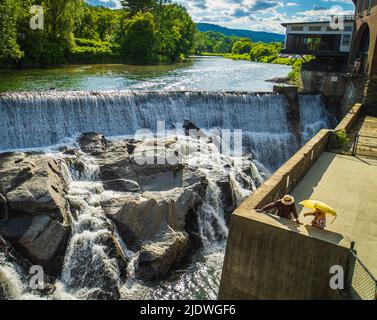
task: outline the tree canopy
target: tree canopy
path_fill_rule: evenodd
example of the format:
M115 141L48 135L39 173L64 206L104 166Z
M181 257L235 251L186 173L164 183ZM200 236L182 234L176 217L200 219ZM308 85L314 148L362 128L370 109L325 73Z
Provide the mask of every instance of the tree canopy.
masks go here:
M112 10L108 8L88 5L84 0L0 0L0 29L1 33L0 52L0 68L36 66L55 64L63 64L69 62L110 62L141 63L174 62L189 54L192 50L196 31L195 25L185 8L168 0L122 0L123 9L117 10ZM44 13L44 30L32 30L29 25L31 17L30 8L34 5L42 6Z

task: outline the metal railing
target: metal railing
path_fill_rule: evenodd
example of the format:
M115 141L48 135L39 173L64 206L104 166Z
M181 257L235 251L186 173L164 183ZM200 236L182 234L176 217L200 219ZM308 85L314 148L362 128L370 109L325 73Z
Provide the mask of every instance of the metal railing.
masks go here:
M377 137L375 136L370 136L359 134L356 135L354 146L353 155L355 156L357 155L371 157L377 157Z
M336 153L341 154L353 156L360 156L372 158L377 158L377 136L370 136L364 135L357 133L347 134L343 133L343 136L341 142L336 132L331 134L328 146L327 147L327 151Z
M349 266L347 283L348 287L348 293L351 299L356 300L377 300L377 281L373 274L369 270L357 255L356 251L352 248L350 251L350 262Z

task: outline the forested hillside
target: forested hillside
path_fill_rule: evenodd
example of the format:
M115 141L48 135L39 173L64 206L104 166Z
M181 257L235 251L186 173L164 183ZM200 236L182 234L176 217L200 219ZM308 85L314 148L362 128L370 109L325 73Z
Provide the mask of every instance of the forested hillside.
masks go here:
M198 31L203 32L217 32L222 34L226 36L233 36L241 38L247 38L255 42L263 42L267 43L274 42L284 42L284 35L275 33L259 31L246 30L242 29L232 29L220 26L215 24L203 23L198 23L196 24Z

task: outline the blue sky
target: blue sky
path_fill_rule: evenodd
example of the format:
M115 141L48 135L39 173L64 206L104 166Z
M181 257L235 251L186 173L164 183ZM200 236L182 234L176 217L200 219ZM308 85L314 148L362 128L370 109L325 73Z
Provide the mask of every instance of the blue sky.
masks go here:
M313 21L329 19L332 14L353 14L354 6L351 0L176 0L174 1L185 6L193 17L195 22L204 22L213 23L232 28L236 28L283 33L284 29L281 25L282 22L293 21ZM114 8L120 7L120 0L87 0L91 4L102 5Z

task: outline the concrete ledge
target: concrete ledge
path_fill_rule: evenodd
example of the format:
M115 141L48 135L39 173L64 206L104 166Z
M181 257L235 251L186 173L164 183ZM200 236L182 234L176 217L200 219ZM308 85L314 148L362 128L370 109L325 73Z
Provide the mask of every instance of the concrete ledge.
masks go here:
M339 291L330 289L330 268L335 265L341 265L346 271L349 261L349 243L340 235L335 233L316 230L310 226L299 226L293 222L257 213L252 210L246 215L239 215L232 218L230 231L219 294L219 299L233 300L237 299L250 300L258 299L267 300L284 300L288 299L299 300L313 299L324 300L340 299Z
M362 105L360 104L355 104L350 110L347 114L334 130L335 131L344 130L349 133L353 126L359 118L361 113L362 107Z

